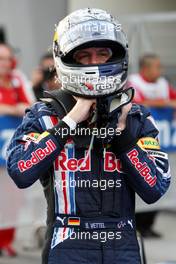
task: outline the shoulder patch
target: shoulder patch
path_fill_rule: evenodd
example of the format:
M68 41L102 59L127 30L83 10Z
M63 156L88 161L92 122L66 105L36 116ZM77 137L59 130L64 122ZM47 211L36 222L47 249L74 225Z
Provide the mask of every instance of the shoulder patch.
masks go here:
M50 133L46 131L41 134L34 132L32 132L28 134L23 136L22 141L28 142L32 142L37 143L42 139L48 136L49 134Z
M137 143L140 148L145 149L152 149L159 150L160 148L160 146L158 140L154 138L150 137L144 137L140 139Z

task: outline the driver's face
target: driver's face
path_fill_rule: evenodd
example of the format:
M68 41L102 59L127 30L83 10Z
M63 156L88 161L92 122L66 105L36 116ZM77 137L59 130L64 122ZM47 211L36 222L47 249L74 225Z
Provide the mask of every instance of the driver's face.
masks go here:
M95 64L102 64L106 62L112 56L112 52L110 48L102 47L97 47L99 48L91 47L93 48L88 48L79 50L75 52L73 56L76 62L84 65Z

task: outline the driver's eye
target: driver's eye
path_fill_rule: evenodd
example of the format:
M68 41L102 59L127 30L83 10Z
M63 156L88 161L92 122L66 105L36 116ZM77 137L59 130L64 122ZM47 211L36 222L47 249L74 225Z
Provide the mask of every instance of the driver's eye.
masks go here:
M110 52L107 50L101 50L103 51L99 51L98 54L98 55L103 57L107 57L111 56Z
M102 56L108 56L110 55L106 52L101 52L97 55Z
M77 61L81 61L80 60L89 58L89 54L87 53L79 53L81 54L76 54L75 58Z
M89 58L89 55L87 54L82 54L84 55L80 55L76 58L80 60L87 58Z

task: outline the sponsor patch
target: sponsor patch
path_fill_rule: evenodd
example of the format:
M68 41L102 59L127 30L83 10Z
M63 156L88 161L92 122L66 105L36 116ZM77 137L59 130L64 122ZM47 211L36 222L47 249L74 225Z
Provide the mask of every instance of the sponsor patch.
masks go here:
M58 157L55 161L55 167L56 171L91 171L91 156L89 155L85 162L86 153L87 153L86 151L84 157L79 159L73 158L68 158L67 154L63 151L61 151Z
M46 131L41 134L40 135L37 140L37 142L38 142L49 135L50 135L50 133Z
M31 155L30 159L26 160L20 160L18 163L18 168L20 172L23 172L29 169L40 162L41 161L51 154L56 148L56 146L54 142L50 139L47 141L46 142L46 147L44 148L39 148L32 152Z
M49 135L49 132L46 131L42 133L42 134L34 132L32 132L28 134L23 136L22 140L28 142L33 142L37 143L42 139Z
M32 141L33 142L37 140L40 134L38 133L32 132L28 134L23 136L22 140L25 141Z
M143 177L146 182L147 182L150 187L151 187L155 186L157 178L156 176L156 174L153 178L151 174L150 175L151 170L148 166L146 162L141 162L138 157L139 154L137 150L135 149L134 149L130 151L127 155L132 164L134 165L136 169L139 173L141 177Z
M159 142L155 139L151 137L143 137L145 138L141 138L137 143L138 146L143 149L155 149L159 150L160 148Z
M168 159L168 154L163 152L157 151L149 150L148 149L147 154L156 158Z
M108 172L112 172L117 171L120 173L123 173L122 166L120 159L117 159L114 153L110 152L108 152L104 151L104 171Z
M84 157L83 157L79 159L73 158L68 158L68 157L65 151L61 151L58 157L55 161L55 167L56 171L91 171L91 155L89 155L85 162L85 159L87 152L85 152ZM104 171L108 172L112 172L116 171L120 173L124 173L122 169L122 164L120 161L120 159L117 159L114 153L110 152L108 152L104 150Z

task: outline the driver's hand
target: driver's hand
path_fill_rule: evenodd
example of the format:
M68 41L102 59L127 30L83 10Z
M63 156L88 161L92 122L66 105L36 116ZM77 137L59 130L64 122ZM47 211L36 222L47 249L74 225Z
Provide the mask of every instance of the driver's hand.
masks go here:
M125 129L126 127L126 120L128 113L131 109L132 105L132 103L130 103L122 107L121 115L120 116L118 120L117 129L117 130L121 131Z
M76 98L77 101L75 105L72 109L67 115L68 116L77 123L87 120L90 114L90 110L93 105L96 104L96 99L88 99L80 98Z

